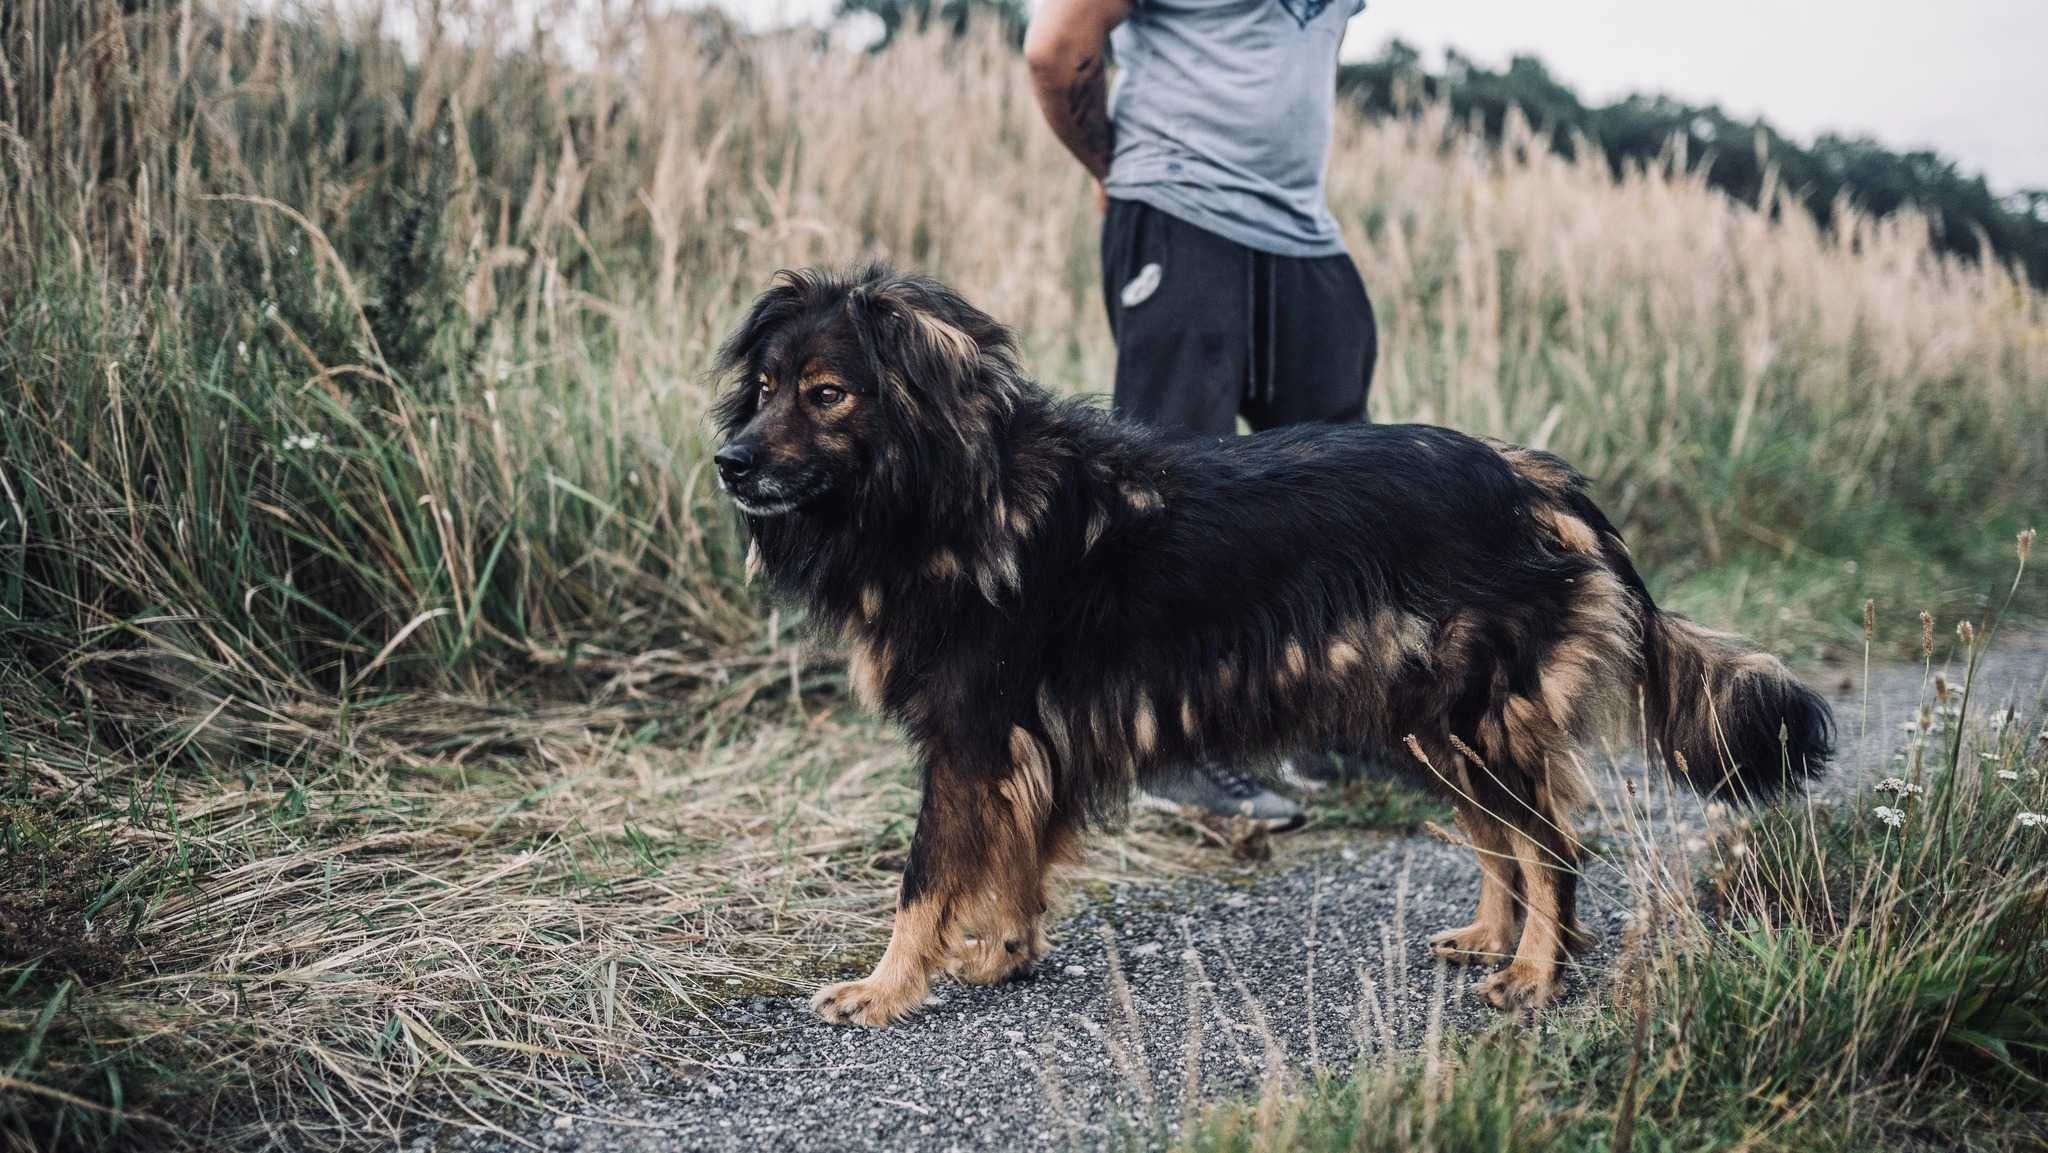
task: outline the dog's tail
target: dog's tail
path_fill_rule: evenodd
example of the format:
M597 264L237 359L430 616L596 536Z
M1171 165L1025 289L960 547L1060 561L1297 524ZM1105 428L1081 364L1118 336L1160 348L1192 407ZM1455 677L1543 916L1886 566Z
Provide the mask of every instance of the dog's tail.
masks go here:
M1612 527L1580 489L1567 497L1578 513L1602 527L1603 559L1632 595L1638 611L1641 652L1641 705L1653 756L1660 754L1670 772L1703 794L1730 802L1757 802L1800 788L1823 773L1834 752L1834 717L1825 699L1786 670L1779 660L1746 644L1740 637L1707 629L1684 617L1658 608Z
M1644 704L1652 738L1670 769L1704 794L1730 801L1761 801L1785 790L1797 790L1822 773L1833 754L1834 720L1829 706L1819 694L1790 674L1775 657L1753 650L1736 637L1703 628L1688 619L1650 607L1644 625Z

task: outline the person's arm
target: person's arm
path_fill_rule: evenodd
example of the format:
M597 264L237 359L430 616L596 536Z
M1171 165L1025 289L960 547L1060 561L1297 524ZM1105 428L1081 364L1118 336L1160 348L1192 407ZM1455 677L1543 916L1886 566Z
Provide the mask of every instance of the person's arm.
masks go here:
M1109 31L1129 15L1133 0L1045 0L1032 20L1026 34L1024 49L1041 110L1056 135L1098 182L1108 175L1113 149L1113 130L1107 107L1106 40Z

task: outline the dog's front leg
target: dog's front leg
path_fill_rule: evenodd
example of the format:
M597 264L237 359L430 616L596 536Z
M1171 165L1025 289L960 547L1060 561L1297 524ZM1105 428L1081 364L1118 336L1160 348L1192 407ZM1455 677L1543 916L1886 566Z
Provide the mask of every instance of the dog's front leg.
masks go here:
M988 984L1029 971L1046 949L1042 928L1047 864L1068 852L1072 836L1049 836L1050 780L1041 748L1020 729L1013 732L1009 756L965 771L956 759L935 757L927 762L924 796L902 882L890 943L875 970L865 979L827 986L813 998L813 1008L829 1022L883 1026L907 1016L926 1001L931 975L942 970L969 984Z
M929 979L942 951L938 944L941 904L927 896L912 900L900 898L888 947L874 971L864 979L833 984L818 991L812 999L812 1007L823 1019L836 1024L856 1024L883 1027L908 1015L923 1004L929 992Z

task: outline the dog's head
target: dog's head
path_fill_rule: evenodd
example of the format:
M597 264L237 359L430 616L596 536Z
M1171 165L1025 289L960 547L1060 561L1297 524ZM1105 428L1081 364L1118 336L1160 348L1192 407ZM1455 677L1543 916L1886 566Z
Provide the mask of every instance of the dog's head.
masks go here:
M811 271L782 271L721 348L718 372L730 381L714 412L724 442L715 456L720 482L743 512L756 519L860 502L879 493L897 497L923 491L931 501L976 448L974 438L989 436L993 417L1014 403L1017 379L1011 340L1005 328L935 281L872 266L847 276Z

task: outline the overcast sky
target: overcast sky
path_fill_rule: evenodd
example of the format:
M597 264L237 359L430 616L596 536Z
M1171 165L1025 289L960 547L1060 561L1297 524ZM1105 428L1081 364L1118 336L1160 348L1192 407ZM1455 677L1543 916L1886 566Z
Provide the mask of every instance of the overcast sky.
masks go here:
M1448 45L1487 65L1502 64L1515 52L1532 52L1589 101L1602 102L1629 92L1661 92L1695 102L1716 102L1738 118L1760 115L1802 141L1825 129L1871 135L1896 149L1931 146L1988 177L1995 191L2048 186L2048 0L1951 0L1946 4L1872 0L1728 0L1699 4L1654 0L1373 0L1351 26L1344 51L1349 58L1375 54L1389 39L1400 38L1422 49L1433 64ZM833 0L722 0L757 26L828 15Z
M1372 0L1347 35L1346 55L1371 55L1390 38L1402 38L1431 54L1451 45L1479 60L1497 64L1518 50L1536 54L1587 99L1602 102L1632 91L1659 91L1695 102L1715 102L1742 119L1759 115L1801 140L1825 130L1866 133L1900 149L1928 145L1987 175L1996 191L2048 186L2048 0L1952 0L1947 4L1870 0L1723 0L1708 4L1682 4L1661 0Z

